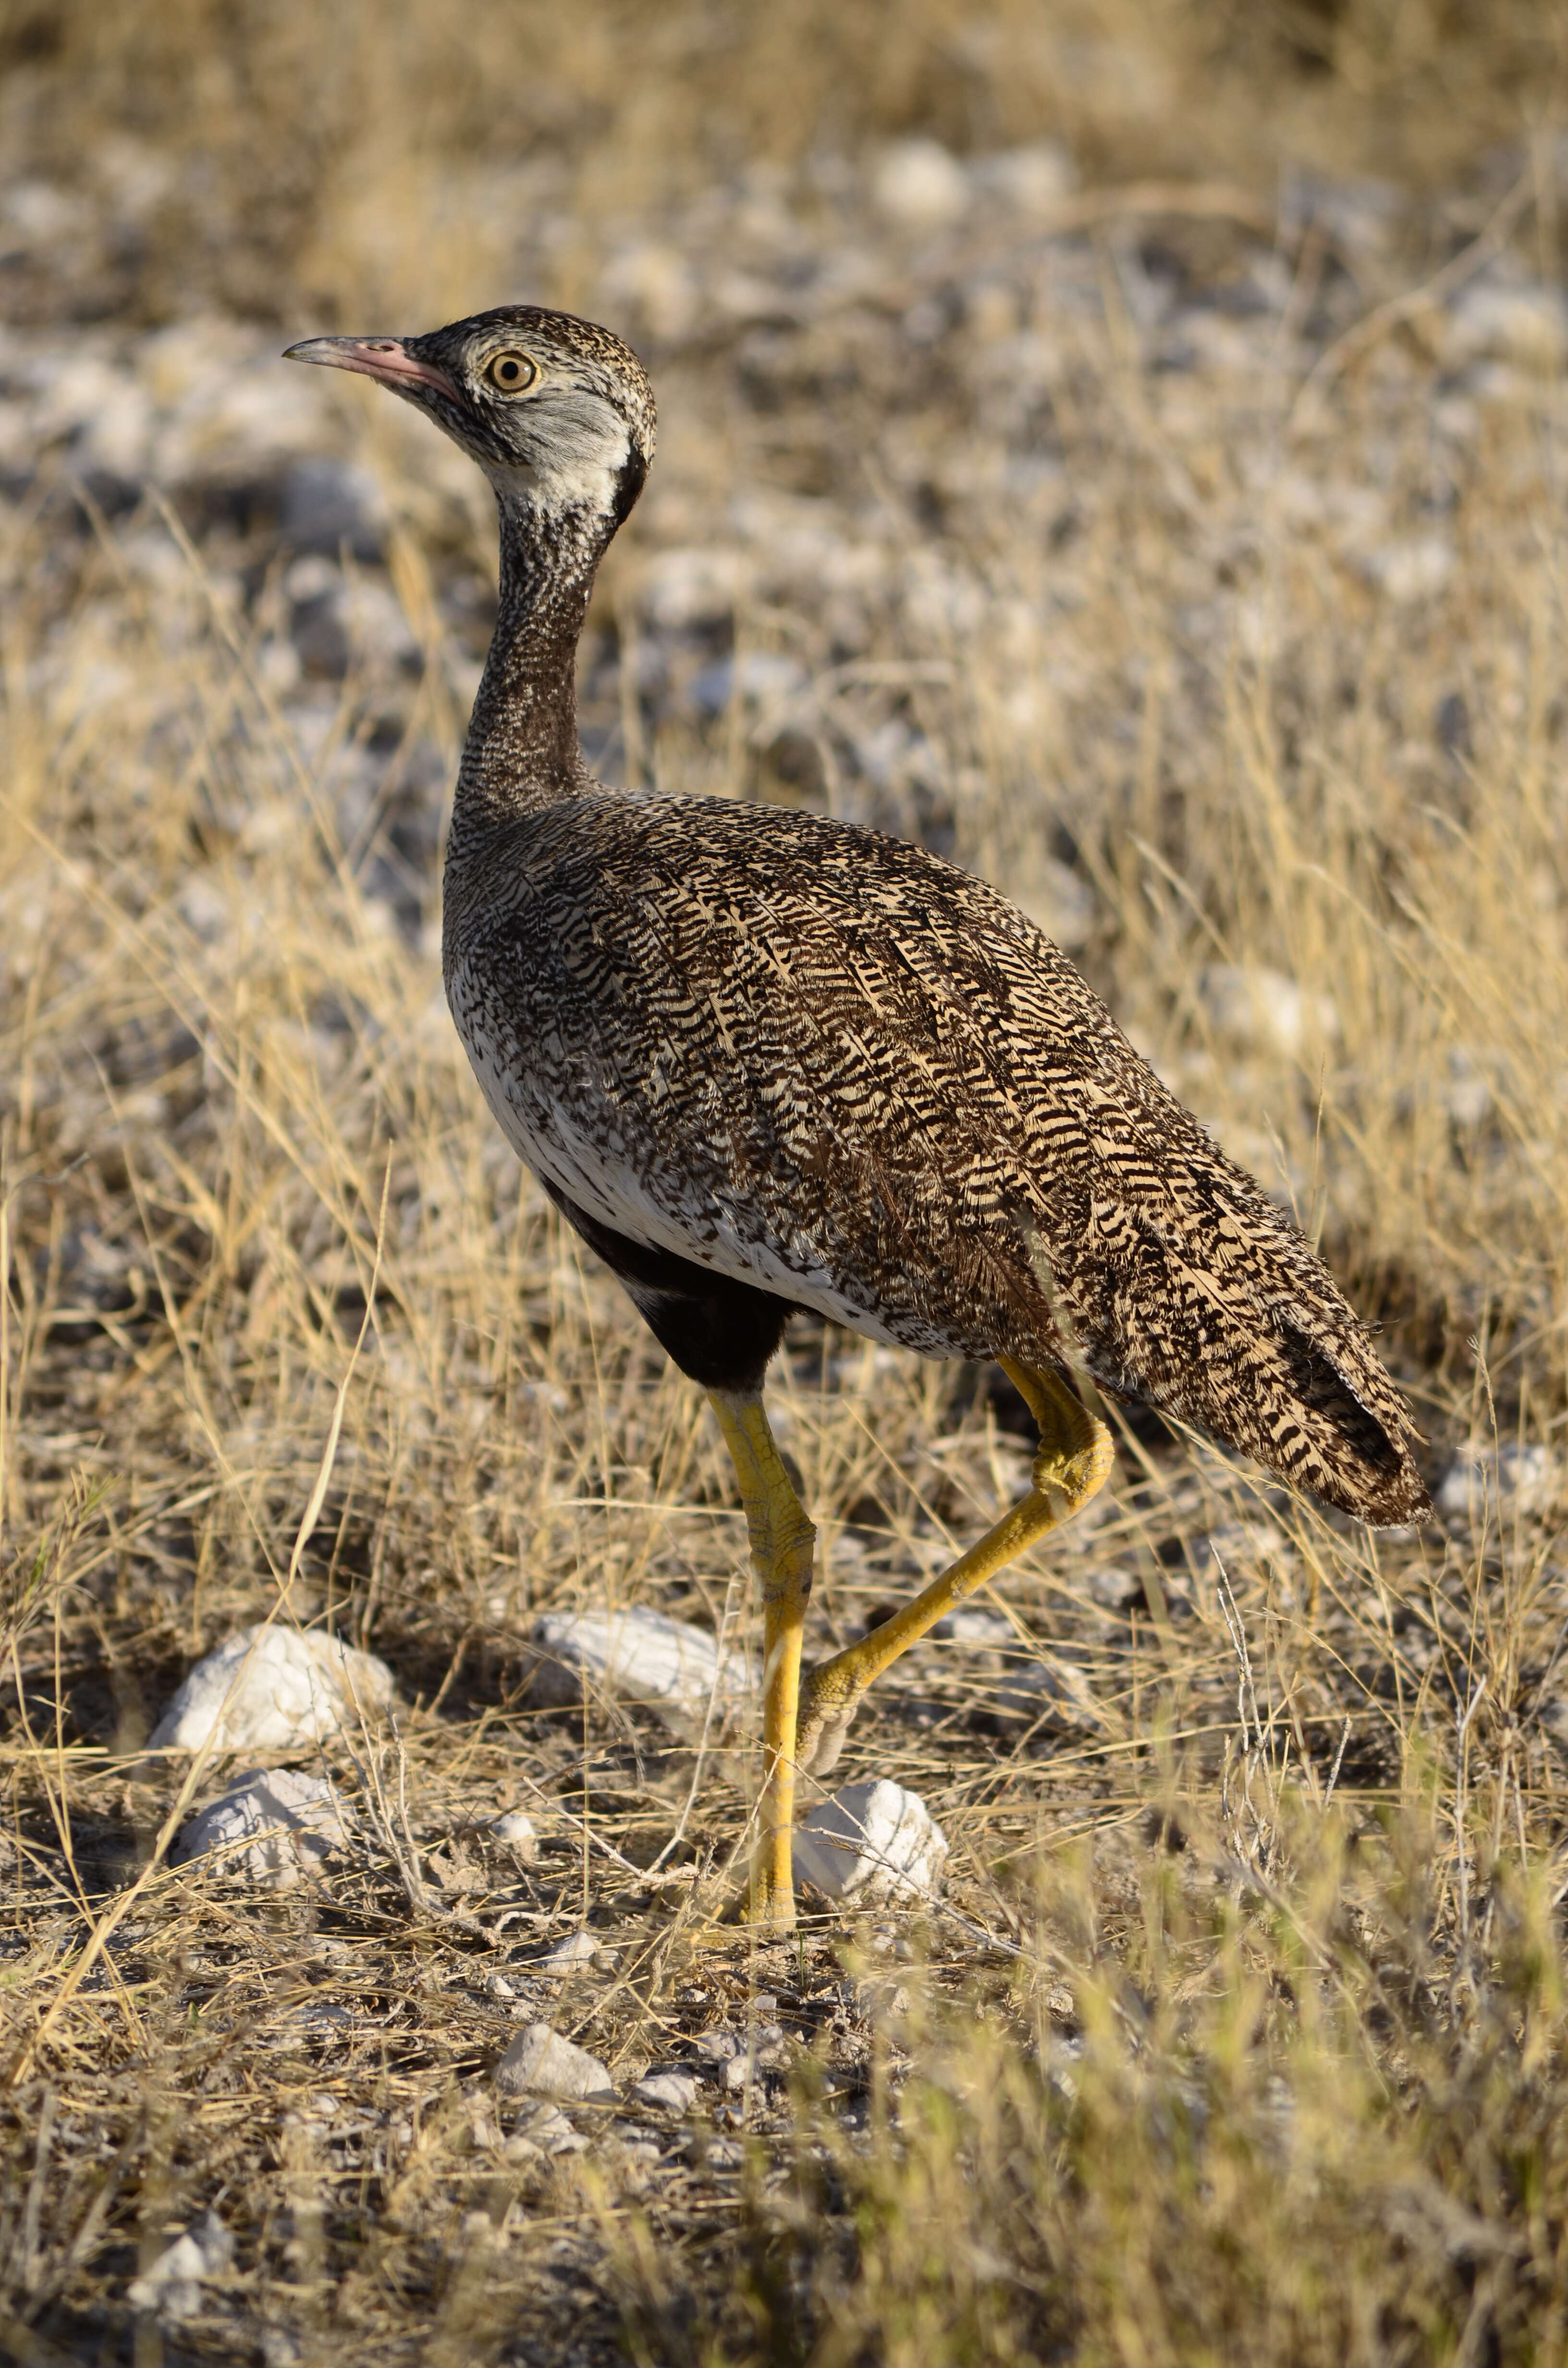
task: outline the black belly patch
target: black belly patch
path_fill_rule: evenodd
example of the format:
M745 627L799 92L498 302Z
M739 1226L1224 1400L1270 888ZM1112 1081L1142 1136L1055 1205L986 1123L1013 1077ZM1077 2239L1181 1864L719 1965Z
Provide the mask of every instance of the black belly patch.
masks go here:
M705 1389L748 1393L760 1388L766 1367L778 1349L793 1303L754 1286L714 1273L671 1252L621 1235L579 1208L555 1186L541 1178L545 1190L564 1217L623 1284L651 1330L680 1370Z

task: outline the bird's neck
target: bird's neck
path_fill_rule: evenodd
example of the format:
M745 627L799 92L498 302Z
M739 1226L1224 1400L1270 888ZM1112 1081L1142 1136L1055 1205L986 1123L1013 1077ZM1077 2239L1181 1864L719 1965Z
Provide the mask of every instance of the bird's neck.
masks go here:
M571 794L587 780L576 731L575 656L597 564L614 527L585 510L544 511L503 497L500 501L500 582L497 622L473 708L457 785L451 836L453 850L522 814Z

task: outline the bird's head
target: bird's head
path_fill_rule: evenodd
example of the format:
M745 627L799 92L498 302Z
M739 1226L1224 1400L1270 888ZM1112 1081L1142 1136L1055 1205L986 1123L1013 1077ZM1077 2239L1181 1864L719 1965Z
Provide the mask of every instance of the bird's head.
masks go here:
M573 315L532 306L503 306L420 336L320 336L291 346L285 358L360 372L389 387L439 426L489 476L503 505L540 513L588 513L613 533L634 504L654 453L655 411L648 377L634 353L610 331Z

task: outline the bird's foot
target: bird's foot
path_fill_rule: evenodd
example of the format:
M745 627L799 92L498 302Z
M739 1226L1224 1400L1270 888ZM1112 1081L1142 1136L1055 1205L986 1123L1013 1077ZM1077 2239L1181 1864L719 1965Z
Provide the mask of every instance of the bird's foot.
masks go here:
M824 1777L835 1767L867 1687L858 1683L832 1659L802 1673L796 1737L795 1763L797 1774Z

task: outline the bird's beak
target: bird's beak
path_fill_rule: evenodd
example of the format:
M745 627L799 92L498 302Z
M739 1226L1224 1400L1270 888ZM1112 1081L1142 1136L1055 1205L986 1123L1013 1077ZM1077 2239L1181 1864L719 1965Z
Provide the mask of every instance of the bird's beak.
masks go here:
M283 358L361 373L401 392L420 385L430 387L457 401L458 388L445 373L410 354L399 339L383 336L321 336L299 342L286 350Z

